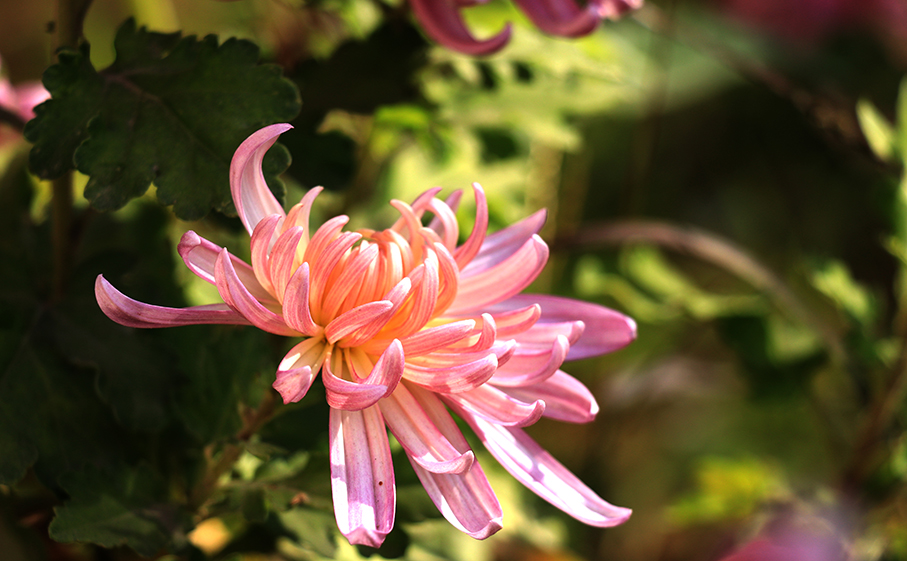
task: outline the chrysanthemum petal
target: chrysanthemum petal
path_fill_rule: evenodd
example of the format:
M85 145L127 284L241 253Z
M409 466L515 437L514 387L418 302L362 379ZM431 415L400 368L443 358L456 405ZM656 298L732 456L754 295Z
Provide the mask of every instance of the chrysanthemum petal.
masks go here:
M538 323L545 323L581 320L586 326L581 336L571 347L567 360L577 360L611 352L622 348L631 342L636 338L636 323L630 318L616 311L594 304L563 297L529 294L520 294L512 297L492 307L496 311L521 308L534 303L541 304L541 317Z
M540 231L545 222L547 214L545 210L541 210L508 227L486 237L481 246L480 250L467 266L461 269L461 276L471 276L479 272L487 270L507 259L522 247L530 239Z
M522 401L543 400L546 405L543 416L562 421L576 423L584 423L591 422L599 411L599 407L593 395L583 383L559 369L556 373L544 381L531 385L500 388L506 393Z
M372 341L394 316L412 290L412 284L409 278L403 278L385 295L384 300L393 303L393 307L388 310L385 315L376 317L372 322L362 326L340 342L338 346L351 347L365 345L369 352L376 352L368 342L383 344L390 336L384 337L379 341ZM398 334L393 334L392 337L396 338Z
M274 214L285 215L283 209L266 184L261 167L263 158L268 149L275 143L279 135L293 127L288 124L274 124L263 128L249 136L236 151L231 162L230 173L231 194L240 218L251 236L255 227L262 218Z
M472 310L480 310L489 305L503 300L515 295L528 286L542 270L548 259L548 247L540 237L535 234L514 253L504 260L485 270L477 271L470 275L466 275L465 271L461 273L457 298L446 312L452 315L466 313Z
M459 341L468 336L476 324L475 320L466 319L423 329L401 340L407 357L413 357L426 354Z
M400 384L393 393L379 403L388 427L403 447L412 461L425 469L434 473L462 473L469 469L474 460L474 453L467 447L455 447L436 426L432 419L439 413L427 411L420 402L416 400L405 384ZM437 401L437 406L443 408L443 404Z
M276 239L276 234L282 222L282 216L274 214L264 218L257 224L251 236L250 247L252 266L255 276L268 293L276 296L276 291L270 276L270 252Z
M525 348L518 346L515 352L508 362L500 367L491 379L492 384L507 387L530 385L544 381L554 374L563 363L569 351L569 343L564 335L557 335L550 348Z
M411 0L410 4L417 17L428 35L437 42L451 49L470 55L481 55L490 54L500 49L508 42L511 32L510 23L498 34L486 40L478 40L470 33L460 15L458 8L452 0Z
M178 245L178 251L187 267L198 276L211 284L215 284L214 268L217 257L223 248L209 241L190 230L183 234ZM255 298L264 304L278 304L274 298L258 280L251 266L231 253L231 261L238 276L243 284Z
M396 339L387 348L375 363L369 376L361 382L354 382L342 378L333 372L330 357L326 359L323 368L323 379L328 403L331 407L346 410L359 410L372 405L382 398L389 396L397 387L403 375L404 359L402 346Z
M492 352L479 359L463 364L439 367L431 367L419 366L408 362L404 369L404 377L411 382L434 392L447 393L467 391L476 388L493 378L498 367L498 362L496 357Z
M329 343L334 343L361 328L386 315L394 306L393 302L387 301L377 301L367 303L347 311L331 321L325 329L325 336Z
M625 522L631 515L632 510L612 505L603 500L519 428L496 425L454 406L455 411L470 424L491 454L500 462L503 467L528 488L553 505L582 522L596 527L611 527Z
M553 35L567 37L577 37L589 34L596 28L600 20L596 7L589 6L582 8L572 0L515 0L516 3L535 25L544 32Z
M386 431L381 413L377 407L370 407L359 411L346 411L335 409L330 410L331 478L335 518L342 534L352 543L378 548L393 527L395 514L395 485L392 460Z
M111 285L103 276L99 275L96 280L95 289L96 298L102 311L112 320L124 326L139 328L154 328L204 324L222 324L251 325L250 321L225 304L216 304L184 308L173 308L156 306L139 302L124 295Z
M462 474L434 473L422 467L410 457L410 461L425 490L444 517L458 529L477 539L485 539L502 528L502 513L500 505L478 462L474 461L468 471ZM468 450L469 446L457 425L437 396L430 392L412 387L412 395L429 417L433 425L460 451Z
M283 316L288 325L304 335L313 336L321 332L321 328L313 320L309 303L309 268L308 263L302 263L291 278L286 291L283 306Z
M283 232L274 243L268 258L269 276L277 297L282 303L286 297L286 289L291 277L295 271L296 249L305 233L304 227L292 227Z
M457 248L454 253L454 257L459 268L462 270L474 259L479 252L486 238L489 218L487 202L484 191L478 183L473 183L473 187L476 205L476 213L474 226L472 232L463 245Z
M523 402L488 384L486 384L465 392L445 394L442 398L449 403L453 403L475 415L494 423L509 426L527 426L535 423L542 415L545 410L546 405L544 401L538 400Z
M302 335L287 325L282 317L267 309L257 300L251 294L243 285L234 269L228 252L225 248L219 255L215 264L215 276L217 289L221 296L228 305L248 319L252 324L261 329L278 335L289 336L297 336Z
M310 366L307 365L300 368L295 368L287 370L277 370L276 379L272 386L281 396L285 404L298 402L304 397L314 381L316 373Z

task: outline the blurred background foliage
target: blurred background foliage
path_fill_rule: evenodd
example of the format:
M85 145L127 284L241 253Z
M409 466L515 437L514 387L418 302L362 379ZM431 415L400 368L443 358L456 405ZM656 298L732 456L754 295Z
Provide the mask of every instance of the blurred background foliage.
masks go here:
M488 193L493 229L547 206L551 212L543 233L553 257L534 289L575 296L619 309L639 321L639 339L620 353L567 366L592 389L603 408L594 424L577 426L542 421L529 432L606 499L635 510L629 523L607 531L583 526L528 493L490 460L483 462L505 509L505 530L481 543L461 534L441 519L399 453L397 528L378 552L350 546L337 533L330 508L326 405L315 390L299 404L277 407L275 418L261 428L258 415L275 407L269 384L287 342L253 330L218 326L140 332L115 325L98 311L91 286L99 272L136 299L169 306L217 302L216 291L183 269L175 250L180 235L190 228L242 255L246 235L236 217L161 206L152 189L115 212L94 211L82 195L88 178L77 175L65 279L55 277L50 184L26 173L28 143L20 138L0 147L0 553L9 561L157 558L166 561L358 559L713 561L754 539L799 533L832 545L829 559L907 560L907 443L903 397L907 364L907 185L900 172L907 155L907 90L897 93L907 69L907 6L898 1L652 0L636 14L576 41L545 37L507 2L496 0L468 12L469 25L481 37L514 20L513 40L502 52L479 60L430 45L401 2L380 0L95 0L83 27L94 69L115 63L114 36L127 17L155 32L248 39L298 88L303 104L282 142L294 158L283 179L290 203L315 184L327 187L314 218L349 212L354 226L389 223L388 198L409 199L434 184L456 190L478 180ZM0 3L1 70L15 84L38 79L52 62L53 1Z

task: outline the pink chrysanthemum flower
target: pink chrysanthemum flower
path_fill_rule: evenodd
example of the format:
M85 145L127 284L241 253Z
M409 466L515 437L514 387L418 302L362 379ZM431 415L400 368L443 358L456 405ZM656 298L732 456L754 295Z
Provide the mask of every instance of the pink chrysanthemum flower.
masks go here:
M627 11L641 7L643 0L590 0L582 7L573 0L513 0L537 28L550 35L565 37L578 37L586 35L596 29L602 19L617 19ZM461 8L483 3L488 0L410 0L413 11L428 35L443 46L469 55L485 55L498 51L509 41L511 30L510 24L497 34L487 39L475 39L460 15Z
M544 267L549 249L537 234L546 217L543 211L487 237L488 212L483 190L475 184L476 220L471 234L461 246L454 211L462 193L456 192L445 201L435 198L440 189L429 190L410 204L392 201L401 218L390 229L342 232L347 216L334 217L312 233L308 213L321 188L314 188L286 214L265 184L261 169L263 154L290 125L278 124L257 131L238 148L231 164L231 189L237 210L251 237L251 266L191 231L184 235L178 249L189 269L216 286L225 303L183 309L165 308L136 302L117 291L99 275L95 292L102 310L113 320L132 327L163 327L205 323L251 324L272 333L300 339L279 365L274 386L287 404L302 399L320 371L330 407L330 445L333 503L339 529L353 543L378 547L394 524L395 486L387 429L397 438L433 502L452 524L475 538L485 538L501 528L502 510L478 462L448 410L465 420L504 467L532 491L586 524L603 527L624 523L631 511L606 503L520 429L544 416L571 422L590 422L599 409L592 395L579 381L559 369L565 359L589 357L621 348L635 338L635 322L621 314L599 306L559 297L520 294ZM422 224L426 212L434 216L427 227Z

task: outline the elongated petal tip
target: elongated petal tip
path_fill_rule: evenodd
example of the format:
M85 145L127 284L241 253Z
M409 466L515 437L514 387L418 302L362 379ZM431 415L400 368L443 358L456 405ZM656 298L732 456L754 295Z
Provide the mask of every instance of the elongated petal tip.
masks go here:
M265 127L249 136L237 149L231 162L230 173L231 194L238 213L249 234L253 233L255 227L262 218L274 214L285 215L283 209L266 184L261 168L263 158L268 149L275 143L279 135L292 128L290 124L280 123Z
M467 534L475 539L482 540L486 539L493 535L503 528L502 517L495 517L488 522L486 526L477 531L469 532Z
M379 548L383 543L388 532L384 532L358 527L352 530L351 532L344 534L348 541L353 545L362 545L374 548Z
M279 370L276 375L276 379L272 386L282 397L284 404L294 403L300 401L306 394L313 382L314 376L311 367L307 366L283 371Z

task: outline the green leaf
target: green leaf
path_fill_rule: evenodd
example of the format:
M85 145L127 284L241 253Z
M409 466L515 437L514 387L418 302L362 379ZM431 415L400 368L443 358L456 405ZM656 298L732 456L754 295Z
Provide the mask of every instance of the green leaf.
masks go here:
M857 104L857 116L862 131L873 152L882 160L890 161L896 157L897 140L892 126L871 102L862 98Z
M3 332L3 336L11 335L18 344L14 353L4 358L0 371L0 451L24 443L28 443L12 455L0 454L0 475L7 481L18 479L26 466L34 461L36 474L46 485L54 486L60 474L79 469L88 462L101 463L113 462L131 450L129 443L103 403L96 397L93 374L65 362L45 340L43 334L54 332L46 314L38 312L33 315L28 329L20 332Z
M220 45L213 34L202 39L150 32L129 20L122 25L115 38L116 60L110 67L99 72L90 64L88 47L59 52L59 62L45 73L44 84L54 97L37 109L37 117L27 125L26 137L35 143L29 158L32 170L42 178L56 178L74 167L90 177L84 193L96 209L107 210L119 209L131 199L142 195L154 182L160 202L170 205L181 219L198 219L212 209L234 213L229 189L228 172L233 152L246 137L263 126L293 119L300 109L299 90L272 65L257 65L258 48L249 41L229 39ZM289 153L281 147L271 151L265 166L270 186L282 198L282 187L275 175L289 166Z
M164 522L174 518L173 507L165 506L163 498L163 486L148 466L141 465L136 468L121 466L117 470L105 471L91 468L62 477L61 484L70 496L70 500L56 510L56 516L49 526L49 536L59 542L91 542L107 547L127 545L141 555L148 557L155 555L168 543L169 537Z
M271 358L267 334L257 329L218 326L206 327L182 327L169 333L178 349L181 369L187 374L188 381L180 390L177 402L178 415L191 434L204 444L235 435L242 425L237 404L250 402L250 393L256 381L273 380L277 362Z

